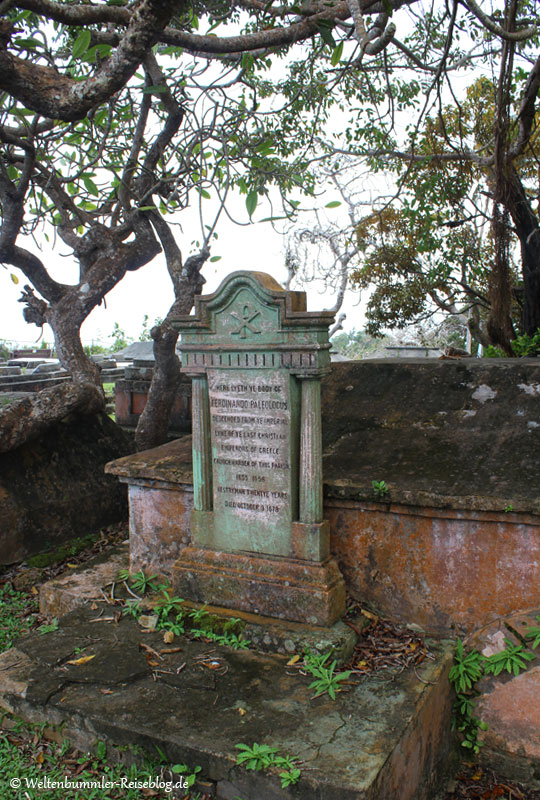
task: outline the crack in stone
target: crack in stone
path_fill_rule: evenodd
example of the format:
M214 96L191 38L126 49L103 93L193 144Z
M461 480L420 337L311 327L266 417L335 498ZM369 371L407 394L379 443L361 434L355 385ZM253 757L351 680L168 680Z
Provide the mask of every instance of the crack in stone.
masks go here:
M141 679L149 676L152 672L145 670L134 674L125 679L120 683L115 684L105 680L85 681L79 681L69 678L62 682L60 686L52 690L47 696L43 704L44 706L50 703L51 699L56 695L61 692L67 687L72 686L85 686L89 688L101 686L113 686L120 687L134 683Z

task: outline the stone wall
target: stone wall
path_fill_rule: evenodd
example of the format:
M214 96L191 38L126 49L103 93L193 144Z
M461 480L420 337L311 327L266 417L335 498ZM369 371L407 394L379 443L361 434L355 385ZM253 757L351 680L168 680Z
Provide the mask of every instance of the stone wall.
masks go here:
M0 564L9 564L37 553L53 549L71 539L97 531L102 527L125 518L127 514L126 490L116 480L104 474L104 463L133 451L132 437L113 423L106 414L94 416L72 416L56 424L40 437L6 454L0 454Z
M399 620L414 621L433 632L467 631L514 610L540 605L540 363L536 360L465 360L369 361L334 364L323 386L325 517L330 521L332 553L336 554L350 592L364 602ZM190 443L185 439L119 461L110 469L128 483L133 497L131 525L132 569L142 568L151 556L152 571L167 572L189 538L189 511L192 501ZM389 494L379 499L374 496L372 480L387 482Z

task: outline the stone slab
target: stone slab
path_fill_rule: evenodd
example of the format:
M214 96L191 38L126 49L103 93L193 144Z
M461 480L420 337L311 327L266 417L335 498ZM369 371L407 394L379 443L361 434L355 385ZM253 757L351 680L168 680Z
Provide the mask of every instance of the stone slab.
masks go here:
M540 649L537 647L535 660L528 662L528 668L516 676L505 671L496 677L492 676L483 678L477 685L480 695L476 702L476 715L489 725L487 730L481 734L483 742L481 757L483 763L512 779L526 784L532 789L540 790ZM505 648L505 639L515 644L522 642L528 628L540 626L540 607L531 611L522 612L498 619L473 635L467 643L489 657Z
M242 632L245 639L250 642L250 648L258 651L290 655L296 652L304 652L307 647L313 652L325 653L332 651L334 657L340 664L350 658L358 637L349 625L340 620L328 627L291 622L242 611L206 604L207 612L226 621L232 617L239 618L243 624ZM120 570L130 569L132 573L141 569L141 564L134 569L130 553L130 542L126 542L97 556L66 574L42 584L39 594L40 612L48 617L59 617L108 596ZM148 595L143 600L143 606L151 612L154 596ZM355 629L362 629L366 618L355 619ZM154 574L158 572L145 566L145 574ZM185 600L186 607L199 607L195 603Z
M314 700L309 678L287 667L287 657L227 649L183 638L176 640L182 652L163 654L158 667L149 665L140 644L159 650L163 645L160 633L144 634L132 618L109 622L105 613L99 622L100 609L87 607L64 616L57 631L44 636L32 635L20 639L12 650L0 655L0 704L26 719L65 725L65 733L75 745L86 749L98 739L117 745L137 744L153 754L157 745L171 762L202 766L202 775L213 784L217 800L288 800L434 800L440 778L450 763L450 698L447 675L451 660L451 647L431 643L434 660L425 660L418 670L389 677L371 677L330 699L325 695ZM266 743L301 759L302 776L297 786L283 790L277 777L236 767L236 743ZM68 665L79 649L95 658L82 665ZM207 658L219 664L217 670L203 666Z
M42 585L39 592L40 612L47 617L60 617L86 604L103 598L103 590L116 579L118 572L122 569L127 569L129 564L129 543L126 541L121 545L88 561L82 566L74 569L70 572L47 582Z

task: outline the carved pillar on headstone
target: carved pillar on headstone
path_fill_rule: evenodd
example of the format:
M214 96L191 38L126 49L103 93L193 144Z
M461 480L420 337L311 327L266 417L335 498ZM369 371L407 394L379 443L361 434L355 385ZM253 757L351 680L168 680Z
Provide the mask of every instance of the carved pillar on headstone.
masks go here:
M212 483L211 440L210 415L207 374L195 373L188 373L192 380L192 427L193 449L194 499L194 507L196 511L206 512L212 510L212 500L213 496Z

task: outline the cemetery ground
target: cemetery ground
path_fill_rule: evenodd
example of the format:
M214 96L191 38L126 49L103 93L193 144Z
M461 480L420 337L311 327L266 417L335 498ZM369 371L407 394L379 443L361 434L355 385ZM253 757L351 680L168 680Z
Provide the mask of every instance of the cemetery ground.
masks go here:
M0 724L0 781L6 786L13 777L24 777L37 782L46 776L50 780L87 781L126 779L143 783L159 776L164 781L174 781L177 777L161 751L151 755L138 748L113 748L98 740L91 753L73 746L60 728L44 723L37 725L26 723L13 714L3 713ZM3 625L0 635L0 651L6 651L30 633L46 637L58 627L58 621L40 615L38 599L40 584L69 574L100 554L112 553L127 537L127 527L124 523L111 526L55 554L55 560L39 557L3 570L0 576L0 603ZM368 676L379 674L391 681L398 675L410 673L422 681L420 670L422 663L431 658L430 645L414 627L396 626L350 600L345 620L360 631L360 637L353 656L344 667L351 674L335 686L345 693ZM476 760L464 758L449 779L446 793L437 796L441 800L502 799L515 800L539 800L540 792L509 780L480 765ZM194 800L206 800L211 797L198 764L180 765L189 782L194 781L192 788L171 793L155 788L88 790L82 795L75 790L57 789L46 792L52 800L90 799L111 800L147 797ZM149 670L163 668L163 654L182 650L184 662L188 640L195 638L190 632L166 635L161 647L145 645L144 628L138 627ZM211 675L214 668L220 670L222 648L209 638L196 641L197 650L194 656L199 671ZM105 613L114 615L118 623L135 623L121 614L129 597L120 582L116 591L105 597L102 609L93 611L93 616ZM296 654L287 663L287 671L294 674L305 684L310 678L302 674L302 662ZM43 795L41 789L28 789L20 794L14 793L10 796L33 800ZM305 765L293 758L290 772ZM86 655L75 653L72 660L84 663ZM237 713L247 713L240 705Z

